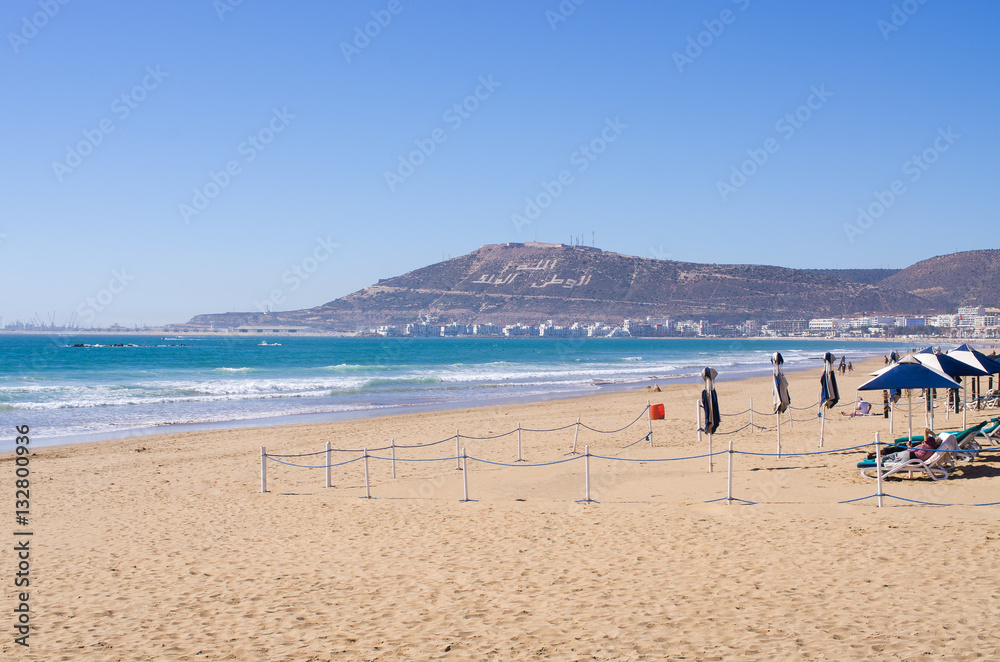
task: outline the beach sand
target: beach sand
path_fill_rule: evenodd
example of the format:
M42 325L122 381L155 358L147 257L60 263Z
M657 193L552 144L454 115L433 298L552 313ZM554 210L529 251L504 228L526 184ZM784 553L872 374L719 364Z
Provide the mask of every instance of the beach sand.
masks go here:
M634 420L648 400L666 405L666 421L653 421L653 447L644 441L646 419L615 435L581 430L577 450L638 460L705 454L708 438L698 442L693 422L699 385L676 384L653 394L640 389L561 401L414 414L334 423L175 434L39 449L32 458L31 647L16 646L5 622L2 659L69 660L736 660L967 659L1000 656L1000 635L992 632L1000 604L1000 587L991 578L1000 543L1000 506L931 508L891 499L879 510L873 499L842 505L837 501L875 494L875 481L863 479L854 466L864 451L787 457L734 455L734 496L759 504L705 503L726 496L727 456L702 458L673 462L624 462L590 458L592 504L584 504L584 459L538 467L506 467L469 460L467 503L456 462L398 462L395 480L386 461L370 459L372 499L364 499L364 466L361 460L332 469L333 488L324 488L324 470L268 464L268 493L260 494L259 453L304 453L333 447L356 448L425 443L455 434L485 436L523 428L552 428L576 422L611 430ZM991 452L937 484L924 477L887 481L885 492L910 499L966 503L1000 501L1000 454ZM794 421L781 426L784 453L818 451L818 368L789 375L792 400ZM888 437L888 421L880 417L849 418L836 413L827 419L825 449L871 443L877 431ZM771 409L770 377L717 383L722 413ZM574 427L551 433L522 433L523 456L530 464L572 458ZM774 415L754 417L769 429L714 436L714 449L775 453ZM471 457L510 463L516 458L516 436L461 442ZM430 448L397 450L399 459L452 456L454 440ZM875 361L841 379L842 400L849 403ZM3 544L4 605L11 605L12 544ZM746 414L725 417L719 432L732 431L750 421ZM13 474L12 453L0 461L5 484ZM946 421L939 407L937 429L957 428ZM896 435L905 432L905 417L896 417ZM923 429L923 414L916 406L915 429ZM322 465L321 455L297 461Z

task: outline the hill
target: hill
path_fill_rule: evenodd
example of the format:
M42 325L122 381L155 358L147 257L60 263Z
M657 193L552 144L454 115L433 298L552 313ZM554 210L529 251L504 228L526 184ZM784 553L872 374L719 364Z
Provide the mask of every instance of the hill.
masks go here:
M628 256L589 247L527 242L483 246L468 254L379 281L372 286L314 308L276 313L231 313L196 316L188 323L197 326L235 326L243 324L293 324L340 331L353 331L388 324L402 325L424 316L440 322L525 322L618 321L623 318L690 317L722 322L840 316L866 312L898 314L954 311L955 302L976 300L991 306L1000 292L1000 251L976 251L926 260L903 270L810 270L761 265L702 264Z
M958 306L979 304L988 307L1000 307L1000 250L975 250L934 257L921 261L886 278L882 285L928 300L936 307L954 311Z

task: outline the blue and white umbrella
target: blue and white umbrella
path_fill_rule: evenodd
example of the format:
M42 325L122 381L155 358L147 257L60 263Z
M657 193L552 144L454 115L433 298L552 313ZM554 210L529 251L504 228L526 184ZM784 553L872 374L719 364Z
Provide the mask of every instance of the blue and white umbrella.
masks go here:
M924 365L935 369L953 378L973 376L982 376L988 374L984 369L970 363L947 354L936 354L930 346L912 355ZM966 428L966 414L963 406L963 428ZM931 409L931 426L933 429L933 409ZM965 382L962 382L963 394L964 401Z
M951 389L960 387L959 383L947 375L931 367L924 365L911 354L902 358L895 364L878 372L878 374L858 387L858 390L927 389ZM908 420L908 436L912 439L912 391L908 396L909 415Z
M946 355L982 371L978 376L994 374L1000 372L1000 363L990 358L970 347L966 344L962 344L957 348L948 352ZM963 428L966 427L966 392L963 385Z

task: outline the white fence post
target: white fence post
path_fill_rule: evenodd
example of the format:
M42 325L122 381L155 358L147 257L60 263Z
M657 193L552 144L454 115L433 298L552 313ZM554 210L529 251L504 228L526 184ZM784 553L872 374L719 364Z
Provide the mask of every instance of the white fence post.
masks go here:
M589 503L592 502L590 486L590 461L589 444L585 448L585 502Z
M754 419L753 400L750 396L750 423L751 435L754 431Z
M395 479L396 477L396 454L395 441L393 437L391 440L391 470L392 478Z
M733 500L732 495L733 469L733 441L730 439L728 446L728 467L727 490L727 505L731 505Z
M698 439L699 444L702 440L702 410L701 401L700 399L696 401L696 424Z
M577 446L580 427L580 417L578 417L576 424L574 436L573 447L571 453L573 454L577 454Z
M370 488L370 479L369 470L368 451L366 447L364 450L364 460L365 480L365 484L366 494L364 498L371 499Z
M261 446L260 450L261 468L261 493L267 493L267 484L266 461L267 456L265 447Z
M517 462L523 462L522 455L521 427L519 421L517 424Z
M465 448L462 448L463 468L463 488L464 498L461 500L464 502L469 502L468 481L468 465L466 452Z
M457 463L456 470L461 470L462 467L459 430L457 428L456 431L455 437L456 443L456 461Z
M875 442L876 450L876 464L877 486L877 503L879 508L883 507L882 467L881 453L879 432L876 432Z
M331 454L331 443L326 441L325 456L326 460L325 475L325 486L328 488L332 487L332 477Z
M648 425L648 439L650 447L654 446L653 445L652 436L653 434L651 413L651 402L647 399L647 407L646 409Z

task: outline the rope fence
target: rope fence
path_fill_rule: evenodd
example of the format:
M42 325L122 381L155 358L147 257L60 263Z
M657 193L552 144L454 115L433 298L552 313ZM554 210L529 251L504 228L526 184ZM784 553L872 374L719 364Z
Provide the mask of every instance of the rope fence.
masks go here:
M519 458L517 462L505 462L469 455L464 447L454 455L429 458L398 458L394 453L389 457L371 454L372 449L361 449L361 455L344 461L319 465L304 465L286 461L286 457L308 457L318 453L299 454L295 456L270 454L261 446L261 493L267 493L267 460L291 467L311 469L327 469L326 487L332 487L329 470L364 460L365 496L360 498L372 499L369 460L391 462L393 468L392 477L396 477L395 468L396 462L443 462L456 461L462 474L464 502L473 501L469 496L469 462L505 468L533 468L559 465L584 460L585 498L576 501L580 503L598 503L591 497L591 459L609 462L656 463L689 461L728 455L726 496L704 501L708 503L725 501L729 505L736 503L755 505L759 502L735 497L733 493L733 479L735 455L772 458L830 455L837 455L872 447L871 443L825 450L784 453L770 453L738 450L734 448L734 443L731 439L726 450L675 457L624 457L591 453L588 444L583 453L544 462L528 463ZM858 503L870 499L877 499L878 507L882 508L886 497L912 504L941 507L956 506L978 507L1000 505L1000 501L976 503L943 503L906 498L888 494L883 491L882 473L890 466L882 463L882 445L877 432L874 444L877 488L875 494L839 501L840 504ZM647 434L626 445L623 450L649 438ZM641 415L619 432L632 426L641 419ZM428 447L442 442L411 446ZM404 447L393 445L384 448L398 449ZM334 451L329 447L321 453ZM977 453L987 449L977 449Z

